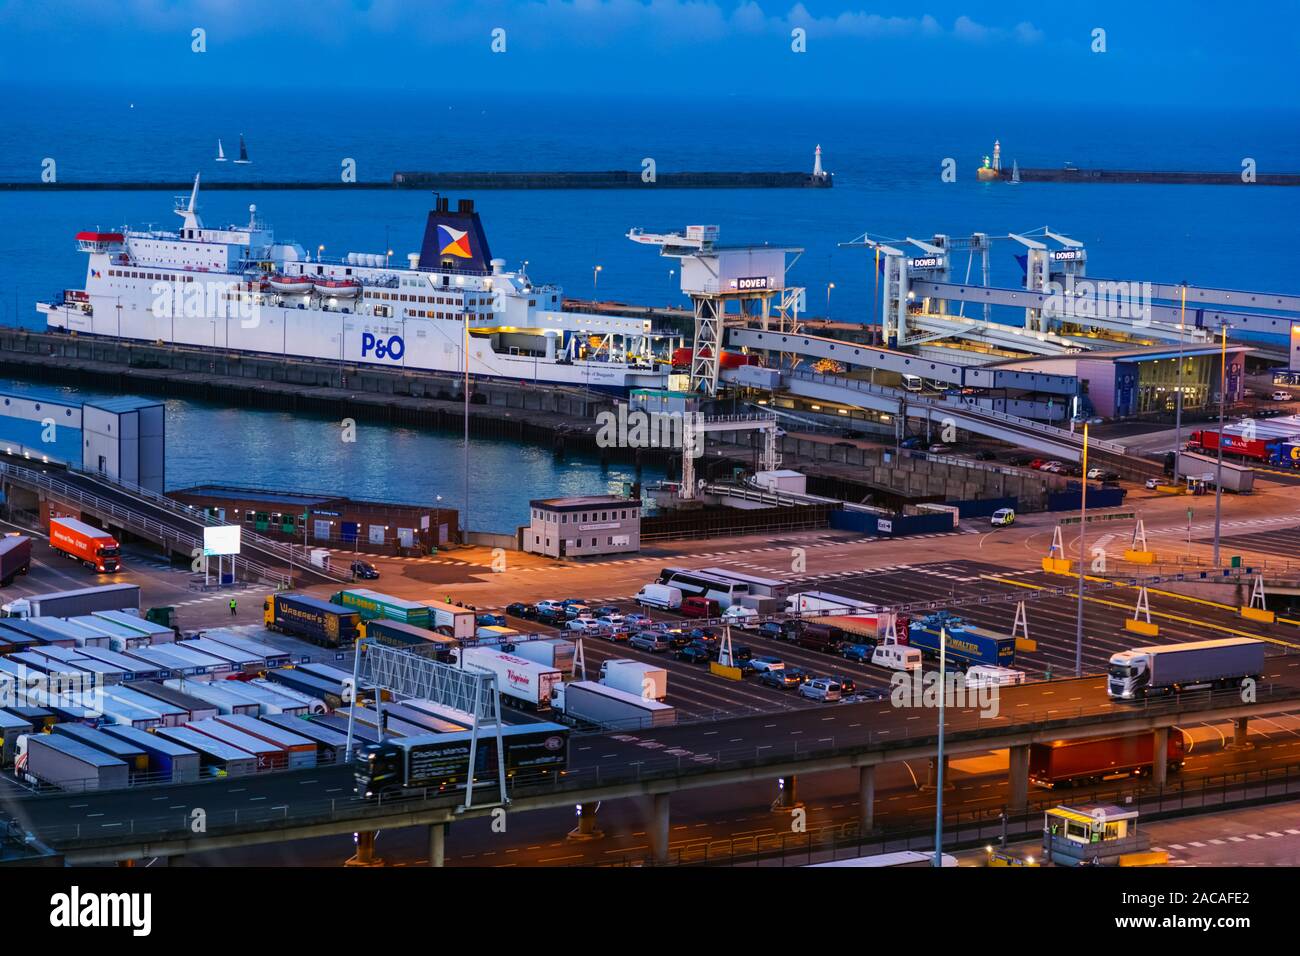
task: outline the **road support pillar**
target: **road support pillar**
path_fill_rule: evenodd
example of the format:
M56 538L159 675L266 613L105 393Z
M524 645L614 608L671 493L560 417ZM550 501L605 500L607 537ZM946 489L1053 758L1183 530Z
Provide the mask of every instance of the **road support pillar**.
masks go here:
M443 867L445 863L445 850L447 825L442 823L430 824L428 830L428 866L433 867Z
M803 803L798 799L797 778L794 774L777 779L777 796L770 806L773 812L786 812L801 807Z
M1153 730L1153 761L1152 780L1155 785L1162 788L1166 785L1168 772L1168 744L1169 728L1163 727Z
M667 862L669 857L670 810L670 795L666 793L654 795L650 824L648 830L654 862L659 865Z
M586 803L578 805L576 809L577 817L577 826L567 834L567 839L574 841L587 841L603 838L604 834L597 826L597 804Z
M937 789L938 769L938 758L930 758L928 762L926 783L920 789L925 792L932 792ZM943 764L944 790L951 790L955 786L949 772L949 757L945 755Z
M1248 727L1249 717L1234 718L1234 732L1232 741L1226 745L1226 749L1233 750L1244 750L1249 749L1253 746L1248 739Z
M1009 748L1009 790L1008 813L1023 813L1027 808L1029 780L1029 745L1020 745Z
M345 866L352 867L377 867L383 865L383 860L374 856L375 841L376 835L374 831L361 831L356 834L356 851L353 857L346 861Z
M875 782L876 770L875 764L859 768L859 835L864 836L874 829Z

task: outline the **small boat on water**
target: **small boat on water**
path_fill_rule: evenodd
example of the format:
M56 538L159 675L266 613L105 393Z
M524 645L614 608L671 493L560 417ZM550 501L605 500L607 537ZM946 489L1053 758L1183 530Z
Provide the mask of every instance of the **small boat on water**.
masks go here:
M215 158L215 162L226 162L227 160L224 151L221 139L219 137L218 144L217 154Z
M240 135L240 151L239 158L233 161L236 164L248 164L252 163L248 156L246 145L242 132Z

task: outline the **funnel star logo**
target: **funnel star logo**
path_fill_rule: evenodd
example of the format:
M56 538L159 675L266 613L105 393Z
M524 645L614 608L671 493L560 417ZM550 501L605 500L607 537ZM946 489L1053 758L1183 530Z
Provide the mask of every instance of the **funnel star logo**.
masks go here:
M467 232L454 229L446 225L437 225L441 255L450 255L468 259L473 257Z

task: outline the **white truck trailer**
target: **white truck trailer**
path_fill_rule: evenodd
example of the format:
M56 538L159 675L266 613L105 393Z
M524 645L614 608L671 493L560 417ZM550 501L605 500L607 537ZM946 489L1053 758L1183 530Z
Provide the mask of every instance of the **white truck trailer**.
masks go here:
M498 689L505 702L537 710L550 709L553 688L563 683L563 674L553 667L487 647L468 647L451 650L453 660L468 666L474 666L489 670L496 674Z
M668 677L666 669L631 659L610 659L601 663L599 679L602 684L643 698L662 702L666 699Z

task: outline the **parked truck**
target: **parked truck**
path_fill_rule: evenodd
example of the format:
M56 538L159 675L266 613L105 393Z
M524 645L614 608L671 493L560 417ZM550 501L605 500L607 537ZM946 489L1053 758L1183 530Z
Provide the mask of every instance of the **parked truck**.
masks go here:
M885 640L889 633L890 623L894 623L896 636L906 637L910 620L904 615L897 615L890 611L879 610L856 612L850 614L815 617L806 620L806 624L819 624L838 628L843 635L843 642L863 644L873 647Z
M18 599L2 605L3 616L16 618L55 617L67 618L92 614L99 611L122 610L138 614L140 607L140 587L134 584L112 584L102 586L36 595Z
M382 795L417 788L431 791L463 789L470 774L469 760L472 731L431 735L393 738L359 747L354 768L357 795L365 799L379 799ZM554 723L539 722L501 727L502 753L498 755L496 733L484 732L478 737L472 786L483 788L499 786L498 767L503 764L508 779L514 784L532 782L562 773L568 764L568 728Z
M447 603L433 603L427 605L431 613L431 626L440 633L458 639L467 640L475 638L477 624L477 616L475 611Z
M786 613L800 616L851 615L875 613L879 610L877 606L860 600L826 592L810 591L790 595L786 601Z
M1029 778L1032 783L1046 788L1097 783L1109 778L1148 774L1153 766L1154 736L1150 731L1130 736L1076 739L1031 744L1029 754ZM1183 735L1175 729L1168 734L1167 751L1167 768L1173 772L1181 769L1186 747Z
M1243 638L1224 638L1213 640L1137 648L1116 653L1109 659L1107 691L1111 698L1126 700L1141 699L1151 695L1176 693L1186 690L1239 686L1249 679L1259 680L1263 674L1266 642Z
M101 573L120 571L120 545L108 532L72 518L51 517L49 527L49 542L53 549Z
M304 595L285 593L274 593L264 601L264 625L267 629L301 637L319 645L336 648L354 642L359 634L360 612Z
M669 705L600 683L585 681L577 681L555 686L552 703L555 709L569 717L614 729L625 729L670 726L676 723L675 709Z
M17 575L27 575L30 568L32 541L30 537L19 534L13 534L0 538L0 587L8 587Z
M66 736L55 734L30 734L19 739L16 769L31 781L36 781L74 792L89 790L124 788L129 785L129 768L126 762Z
M380 618L361 622L361 629L363 636L376 643L388 646L411 649L428 654L437 660L445 662L450 659L450 650L458 645L455 639L426 628Z
M938 659L941 633L946 633L946 664L963 670L971 665L992 665L1011 668L1015 661L1015 638L1009 635L1000 634L970 625L948 612L937 612L910 624L906 632L908 644L922 651L927 658Z
M368 589L354 588L337 592L331 599L332 603L353 609L359 612L363 620L382 618L421 627L430 627L430 608L425 604L396 597Z
M514 654L555 669L565 674L572 674L576 652L576 643L558 637L553 639L527 640L517 641L514 646Z
M610 659L601 663L599 680L602 684L644 698L663 702L666 698L668 677L667 669L631 659Z
M452 658L457 662L490 670L497 675L498 690L502 694L504 702L539 710L550 709L553 687L562 683L563 677L560 671L544 664L486 647L468 647L452 650Z
M1180 452L1178 456L1178 477L1204 481L1206 485L1212 486L1219 476L1219 465L1217 457L1189 452ZM1245 494L1253 491L1254 469L1226 460L1222 464L1222 485L1225 490Z

